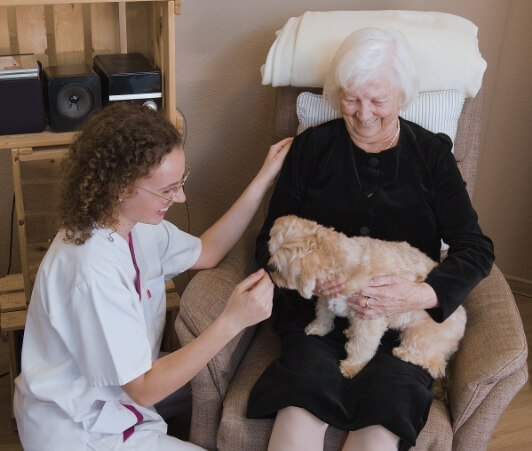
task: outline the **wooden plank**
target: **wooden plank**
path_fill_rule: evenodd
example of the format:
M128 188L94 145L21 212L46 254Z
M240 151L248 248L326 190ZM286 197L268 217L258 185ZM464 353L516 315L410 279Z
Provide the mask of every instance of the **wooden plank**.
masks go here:
M127 20L126 3L122 1L118 4L119 30L120 54L124 54L128 53L127 24Z
M165 290L167 293L176 291L176 288L173 279L172 279L165 281Z
M25 326L26 320L27 310L17 310L19 311L6 312L0 314L0 328L2 332L9 332L19 330L23 330Z
M6 149L10 150L13 148L27 147L48 146L62 145L70 144L77 132L71 132L57 133L49 130L41 133L20 134L14 135L0 135L0 149Z
M33 148L30 152L27 151L19 152L18 156L21 162L27 162L45 160L50 160L50 164L51 163L62 160L66 155L68 148L39 149L33 152Z
M0 7L0 54L6 55L11 53L10 48L9 28L8 23L8 8L4 7Z
M143 33L136 32L128 33L127 40L127 44L128 52L133 53L137 52L143 55L152 63L154 63L154 49L157 44L154 40L153 25L153 10L154 5L149 3L127 3L126 13L128 30L143 30Z
M26 300L28 304L31 291L27 250L25 223L24 207L22 191L20 165L20 155L24 153L25 149L13 149L11 153L12 170L14 191L15 191L15 203L17 219L20 255L22 272L24 281L24 290L26 294Z
M98 3L91 5L92 46L93 56L101 54L107 54L120 53L120 36L118 10L118 3Z
M10 6L7 10L7 23L9 39L9 54L15 54L20 53L18 37L17 28L17 19L16 8Z
M47 66L49 61L48 58L48 48L46 36L45 9L43 5L35 5L30 7L23 6L17 7L17 23L19 50L20 53L34 53L43 66Z
M0 278L0 294L10 293L17 291L22 291L24 288L24 283L22 274L11 274L4 277Z
M20 5L33 5L37 4L52 5L57 4L61 5L74 3L72 0L2 0L0 2L0 6L9 5L15 6ZM124 0L77 0L75 3L118 3ZM138 3L142 2L151 3L155 3L160 0L127 0L128 3Z
M162 25L159 40L162 44L160 51L161 55L161 69L163 76L163 97L165 112L167 119L174 124L179 131L183 132L183 125L181 115L177 113L176 102L176 90L175 67L176 63L175 58L175 19L173 13L173 2L168 2L166 8L162 13Z
M175 292L171 292L166 294L166 308L167 312L170 311L179 309L180 300L180 296L179 293Z
M55 66L58 64L57 59L57 55L55 37L55 20L54 5L47 5L44 7L45 15L45 22L46 38L47 46L48 66Z
M27 306L26 299L25 295L23 291L18 292L10 293L0 295L0 311L1 313L21 310L25 310Z
M54 30L57 59L57 65L63 65L80 64L85 62L84 40L83 13L82 5L75 3L69 4L58 4L53 7L54 11Z
M83 43L84 61L89 67L93 67L93 57L92 50L93 52L92 41L92 21L91 6L83 3L82 8L83 32L84 45Z

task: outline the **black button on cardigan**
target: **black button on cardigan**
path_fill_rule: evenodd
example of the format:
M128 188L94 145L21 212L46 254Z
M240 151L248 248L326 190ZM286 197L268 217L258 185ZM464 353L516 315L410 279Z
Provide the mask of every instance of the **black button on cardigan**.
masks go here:
M368 158L367 162L368 166L372 168L376 168L379 167L379 159L373 156L369 158Z

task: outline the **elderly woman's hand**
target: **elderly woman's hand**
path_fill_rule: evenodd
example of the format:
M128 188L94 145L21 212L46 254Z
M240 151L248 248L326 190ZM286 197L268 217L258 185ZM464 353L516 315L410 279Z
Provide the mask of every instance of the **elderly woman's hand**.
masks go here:
M436 307L438 303L436 294L431 286L423 282L413 282L398 276L391 275L387 276L379 276L370 280L368 286L362 289L360 293L353 296L348 299L348 303L358 316L367 319L372 319L393 314Z
M272 145L269 150L264 162L255 179L263 184L266 189L270 187L273 183L282 166L291 144L294 138L290 137L282 140Z
M337 277L330 280L325 280L318 278L316 280L316 284L315 288L314 293L317 296L330 298L334 298L339 296L344 288L344 281L341 277Z

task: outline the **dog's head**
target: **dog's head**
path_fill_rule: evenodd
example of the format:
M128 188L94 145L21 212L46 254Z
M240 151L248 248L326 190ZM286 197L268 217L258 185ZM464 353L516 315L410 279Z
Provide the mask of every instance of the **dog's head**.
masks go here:
M321 269L321 261L318 251L318 231L321 226L314 222L291 215L278 218L270 231L270 239L268 245L271 257L268 263L268 269L275 284L280 287L297 290L302 297L310 299L314 291L316 278L324 276Z

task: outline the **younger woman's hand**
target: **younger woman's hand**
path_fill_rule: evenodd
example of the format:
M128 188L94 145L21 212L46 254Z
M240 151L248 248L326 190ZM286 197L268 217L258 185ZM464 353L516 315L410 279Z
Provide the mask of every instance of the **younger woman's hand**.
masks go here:
M266 188L269 188L273 183L281 168L294 138L290 137L282 140L272 145L270 148L263 164L257 175L257 179L262 180Z
M266 319L271 315L273 303L274 286L269 276L263 269L259 269L258 271L250 275L235 287L222 314L228 323L229 327L233 329L235 335L243 329Z

